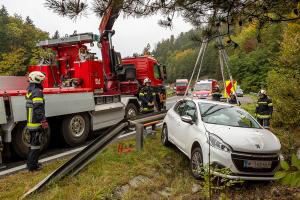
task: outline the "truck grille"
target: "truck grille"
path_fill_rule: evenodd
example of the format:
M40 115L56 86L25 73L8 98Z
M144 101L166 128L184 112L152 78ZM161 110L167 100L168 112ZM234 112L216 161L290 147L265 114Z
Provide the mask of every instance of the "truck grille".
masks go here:
M237 169L242 172L273 172L276 167L278 166L280 161L279 156L278 154L253 154L238 152L233 152L231 156L234 164ZM244 166L244 162L245 160L250 161L248 160L261 161L272 161L271 168L254 168L246 167Z

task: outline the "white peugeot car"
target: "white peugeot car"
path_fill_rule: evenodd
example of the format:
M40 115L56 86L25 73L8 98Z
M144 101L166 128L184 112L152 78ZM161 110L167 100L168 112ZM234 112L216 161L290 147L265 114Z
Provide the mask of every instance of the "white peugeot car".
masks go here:
M248 113L244 110L238 107L225 103L195 99L184 99L179 101L168 111L163 123L161 138L163 144L167 146L170 142L177 146L190 160L190 165L193 176L197 179L201 178L201 174L204 166L208 165L209 160L214 169L213 174L233 179L254 180L274 180L274 174L279 167L281 145L279 140L274 134L260 126L258 122ZM220 173L222 168L229 169L230 173Z

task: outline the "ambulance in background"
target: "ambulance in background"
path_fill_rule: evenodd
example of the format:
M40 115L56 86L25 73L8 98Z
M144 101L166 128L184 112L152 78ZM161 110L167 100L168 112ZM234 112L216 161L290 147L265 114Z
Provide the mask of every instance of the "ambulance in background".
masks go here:
M176 79L175 87L176 89L176 95L184 95L186 90L188 86L188 79Z
M196 83L193 88L193 97L196 97L200 99L206 99L211 97L212 95L213 87L214 89L217 85L217 81L213 79L209 79L205 80L201 80L197 82Z

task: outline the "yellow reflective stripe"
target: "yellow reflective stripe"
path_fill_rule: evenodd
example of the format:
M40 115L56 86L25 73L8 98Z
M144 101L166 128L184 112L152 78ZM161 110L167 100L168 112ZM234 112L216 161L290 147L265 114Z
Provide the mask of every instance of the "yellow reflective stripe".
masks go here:
M27 118L28 123L31 123L32 121L32 108L28 108L28 120Z
M41 126L41 123L27 123L27 127L37 127Z
M269 103L267 102L256 102L259 104L264 104L265 105Z
M269 103L268 106L273 106L273 104L271 103Z
M139 93L140 96L144 96L144 93Z
M152 93L153 96L157 94L153 93Z
M267 119L270 118L270 115L263 115L257 114L257 116L256 114L257 118L263 119Z
M30 93L26 93L26 97L28 98L32 95L31 91Z
M43 101L45 99L38 97L36 97L32 99L33 102L38 101Z

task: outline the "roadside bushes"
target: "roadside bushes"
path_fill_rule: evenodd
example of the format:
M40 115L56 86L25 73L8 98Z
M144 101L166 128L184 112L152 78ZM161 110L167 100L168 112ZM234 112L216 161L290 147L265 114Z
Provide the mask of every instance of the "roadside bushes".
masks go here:
M276 67L268 73L267 81L268 89L268 94L272 97L274 109L273 118L272 116L274 126L282 126L291 130L297 127L300 127L300 22L293 23L289 23L284 32L278 59L275 62Z

